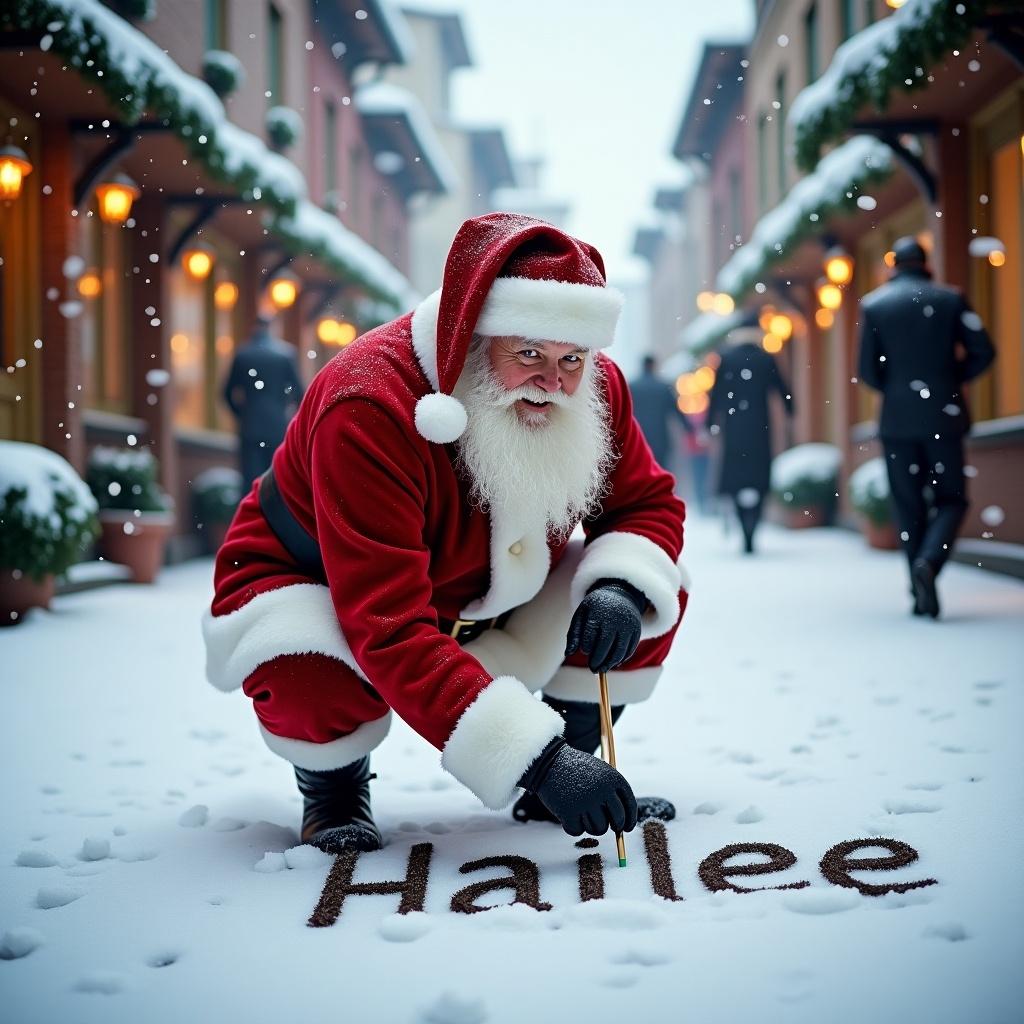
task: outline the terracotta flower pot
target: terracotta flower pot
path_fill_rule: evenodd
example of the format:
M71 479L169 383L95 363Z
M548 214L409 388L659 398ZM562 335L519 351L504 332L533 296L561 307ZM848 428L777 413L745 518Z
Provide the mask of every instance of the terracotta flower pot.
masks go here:
M104 557L110 561L127 566L131 570L133 581L140 583L153 583L163 563L166 544L174 525L173 514L166 512L148 512L137 516L129 510L104 509L99 512L101 531L100 546Z
M787 528L797 529L822 526L827 525L828 517L827 511L823 506L811 505L805 507L782 505L782 521Z
M891 523L878 524L865 518L862 521L862 528L866 541L871 548L882 550L898 550L900 546L898 534L895 525Z
M55 577L50 573L38 581L26 573L5 567L0 569L0 626L16 625L22 621L27 610L33 607L49 608L55 589Z

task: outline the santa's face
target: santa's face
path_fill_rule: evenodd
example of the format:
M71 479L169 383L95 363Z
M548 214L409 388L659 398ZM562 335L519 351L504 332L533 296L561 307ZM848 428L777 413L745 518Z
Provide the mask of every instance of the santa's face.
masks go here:
M492 337L489 349L490 364L494 379L507 390L518 392L512 406L520 422L526 426L542 427L548 424L552 407L563 396L572 396L580 385L587 356L586 350L574 345L549 341L533 341L514 336Z

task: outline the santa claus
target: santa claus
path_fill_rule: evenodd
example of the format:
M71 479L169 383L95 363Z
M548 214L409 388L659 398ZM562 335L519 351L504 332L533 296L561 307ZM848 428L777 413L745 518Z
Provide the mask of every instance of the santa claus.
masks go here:
M441 765L493 809L503 808L520 792L514 816L560 822L570 835L633 829L639 807L627 780L593 754L599 743L597 671L617 670L610 678L614 714L651 694L685 606L687 589L679 563L685 513L670 476L655 463L634 419L627 389L618 367L596 352L612 341L622 297L606 285L602 258L594 248L535 218L499 212L465 222L451 246L441 287L409 314L366 334L323 368L312 383L269 470L243 501L216 559L214 601L204 620L208 679L223 691L240 687L251 699L269 748L293 764L304 805L301 839L329 851L379 848L382 838L369 809L370 753L385 738L394 712L441 752ZM647 800L638 812L672 816L667 801Z

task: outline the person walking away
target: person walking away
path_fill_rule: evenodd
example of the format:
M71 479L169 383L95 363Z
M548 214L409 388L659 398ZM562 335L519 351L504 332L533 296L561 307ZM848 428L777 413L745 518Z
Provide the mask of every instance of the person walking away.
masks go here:
M903 546L909 564L914 614L937 618L940 610L935 581L950 553L968 507L962 441L971 424L962 386L988 368L996 354L981 320L958 290L932 282L923 247L911 236L899 239L894 246L894 270L891 279L861 299L859 377L864 383L883 394L879 430Z
M223 398L238 422L240 466L246 487L270 467L274 451L283 440L288 423L297 409L303 393L294 347L271 334L269 318L261 316L248 340L237 349L224 386Z
M694 429L688 417L678 408L676 392L672 386L657 375L657 363L653 356L647 355L643 358L641 374L628 383L633 403L634 415L657 463L663 467L668 467L672 450L672 439L669 429L669 420L676 420L688 435L693 435Z
M787 415L793 416L793 399L774 358L761 347L762 336L756 313L752 313L727 335L710 397L707 419L709 433L720 438L720 454L717 493L732 499L743 534L744 553L754 552L754 535L761 518L764 500L769 490L771 462L773 453L768 399L771 392L775 391L784 404Z

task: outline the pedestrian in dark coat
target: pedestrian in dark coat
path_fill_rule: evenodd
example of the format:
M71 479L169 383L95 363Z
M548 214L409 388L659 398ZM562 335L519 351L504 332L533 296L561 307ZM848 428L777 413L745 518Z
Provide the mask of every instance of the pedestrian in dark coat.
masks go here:
M710 433L720 438L717 493L732 498L743 532L745 553L752 553L754 534L761 517L764 499L769 490L773 451L768 397L772 391L777 393L789 416L793 411L792 397L775 360L761 345L763 334L757 325L757 316L752 314L728 334L711 393L707 419Z
M286 427L294 414L303 395L303 388L298 372L296 352L293 346L271 334L269 319L261 317L249 339L237 349L224 388L224 399L238 421L240 446L240 467L246 487L270 467L272 455L284 438Z
M890 280L861 299L859 373L862 382L883 393L879 428L897 520L910 569L915 614L939 615L935 579L948 557L968 507L964 474L963 439L971 424L961 385L982 373L995 358L994 349L981 320L958 290L932 282L924 250L915 239L907 236L894 243L895 269Z
M629 389L632 396L634 415L657 463L663 467L668 466L672 448L672 440L668 425L670 420L676 420L687 434L691 434L695 431L688 417L679 409L675 389L656 374L656 359L649 355L644 357L642 374L629 382Z

